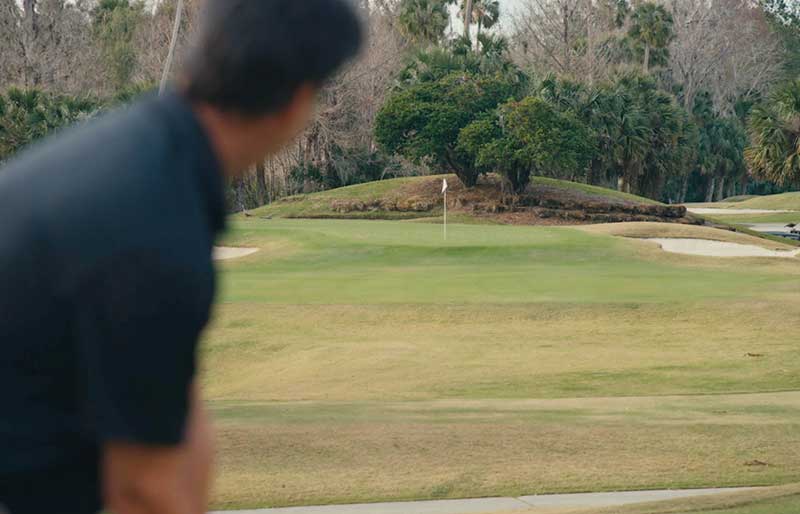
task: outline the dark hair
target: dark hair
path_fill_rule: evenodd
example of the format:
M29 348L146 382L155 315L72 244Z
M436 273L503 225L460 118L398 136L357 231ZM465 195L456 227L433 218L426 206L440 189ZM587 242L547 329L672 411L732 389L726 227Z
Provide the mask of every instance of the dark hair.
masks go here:
M190 100L208 103L224 110L250 116L256 116L277 112L288 104L299 87L304 84L320 86L345 62L356 55L362 40L362 29L357 15L347 0L206 0L202 26L184 68L185 92Z

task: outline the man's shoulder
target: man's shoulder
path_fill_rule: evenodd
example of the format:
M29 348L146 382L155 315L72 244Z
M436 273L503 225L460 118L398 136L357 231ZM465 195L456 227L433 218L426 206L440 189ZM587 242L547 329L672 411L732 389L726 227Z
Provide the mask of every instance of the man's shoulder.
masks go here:
M170 202L169 174L162 169L168 165L171 146L168 123L156 101L145 100L131 107L108 114L79 126L68 129L26 151L0 172L0 218L11 221L0 228L0 236L13 235L14 243L23 247L31 246L30 238L44 239L51 252L56 252L65 263L73 258L88 262L111 249L119 252L138 244L144 238L151 242L156 235L146 233L156 222L165 227L169 226L170 213L162 208Z
M164 149L164 135L165 125L159 115L157 104L149 98L127 108L117 110L60 131L23 151L0 170L0 192L13 188L20 189L30 189L31 194L36 194L38 189L48 190L47 184L55 184L61 187L92 176L116 175L128 168L133 168L138 162L152 158L160 150ZM108 170L113 165L116 169Z

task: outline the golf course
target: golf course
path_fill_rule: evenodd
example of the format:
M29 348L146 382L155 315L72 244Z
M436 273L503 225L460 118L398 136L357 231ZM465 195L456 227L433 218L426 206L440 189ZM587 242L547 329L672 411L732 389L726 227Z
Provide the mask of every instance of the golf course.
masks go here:
M213 325L203 340L203 384L219 434L215 509L231 509L578 492L748 486L788 486L775 494L709 505L683 501L660 510L617 510L596 512L713 512L743 514L796 512L800 499L790 484L800 482L800 358L794 333L800 310L800 261L796 258L726 258L669 253L646 238L689 238L752 245L783 252L797 247L740 233L689 224L631 223L572 226L511 224L455 211L446 241L436 207L390 219L335 219L337 202L385 198L414 179L402 179L289 199L232 219L222 246L259 250L220 264L220 295ZM383 217L379 206L348 217ZM588 193L597 198L605 192L596 187ZM565 183L547 187L579 188Z

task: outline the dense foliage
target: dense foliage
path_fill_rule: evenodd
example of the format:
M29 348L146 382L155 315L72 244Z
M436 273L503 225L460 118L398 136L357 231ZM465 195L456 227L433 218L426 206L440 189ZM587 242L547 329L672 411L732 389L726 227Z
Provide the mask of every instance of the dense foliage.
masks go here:
M611 187L669 202L716 200L736 194L779 191L798 184L798 85L779 86L800 74L800 11L792 0L681 0L632 2L628 0L521 0L511 15L502 0L382 0L356 2L367 23L370 43L360 59L323 87L319 112L312 124L291 147L259 164L229 188L235 210L251 208L283 196L408 174L455 172L467 186L475 184L482 173L496 172L505 177L509 191L522 192L533 173ZM151 89L160 78L172 30L176 0L28 0L8 3L0 11L0 153L0 160L59 128ZM200 0L189 0L178 40L179 56L197 20Z
M401 154L413 162L429 165L442 172L454 171L466 186L474 186L482 170L476 155L465 151L458 144L459 133L468 125L518 93L519 83L501 76L476 75L467 73L454 73L437 80L415 84L399 91L390 97L376 118L376 140L389 152Z
M800 185L800 80L796 80L775 91L766 102L756 107L750 117L749 129L752 145L745 152L748 161L756 177L775 182L782 185Z
M498 171L505 177L514 192L522 193L530 182L531 176L552 173L563 176L575 175L585 169L594 150L594 137L588 128L571 114L560 112L552 105L538 97L528 97L520 101L514 101L504 104L493 113L473 122L460 132L458 148L466 154L474 156L475 162L483 169Z
M4 95L0 94L0 163L25 147L59 129L89 117L98 109L99 105L96 101L86 98L79 98L62 95L50 95L37 90L23 90L12 88Z
M608 5L609 37L595 50L607 57L611 70L606 79L591 82L552 74L536 80L537 69L521 70L507 58L509 47L503 38L443 41L437 36L437 45L416 52L401 74L398 88L390 96L377 117L376 139L387 152L397 153L417 163L429 165L436 172L455 171L467 187L475 184L480 173L497 172L505 177L510 190L521 193L534 173L590 183L671 202L720 200L731 195L747 192L750 176L743 153L748 141L745 123L752 108L750 133L753 146L748 152L757 180L788 184L796 174L785 161L767 163L767 156L786 155L797 140L788 136L797 111L785 108L791 101L774 95L764 102L753 87L737 96L702 88L692 71L680 66L699 62L683 46L674 47L682 53L674 59L670 52L676 37L675 19L669 6L646 1L632 7L623 1ZM510 102L498 95L479 93L474 84L487 84L501 76L519 86ZM557 65L582 57L574 45L560 58L550 52ZM664 68L673 64L686 74L665 73Z

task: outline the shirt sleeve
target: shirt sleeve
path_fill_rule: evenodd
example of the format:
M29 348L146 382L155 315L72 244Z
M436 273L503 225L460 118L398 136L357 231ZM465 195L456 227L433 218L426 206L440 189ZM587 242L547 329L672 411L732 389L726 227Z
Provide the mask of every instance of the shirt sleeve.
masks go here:
M195 374L197 341L207 321L212 296L205 292L200 274L151 255L132 255L109 262L81 286L76 298L77 337L84 390L86 422L101 442L115 441L158 446L174 446L183 441L189 406L190 388Z

